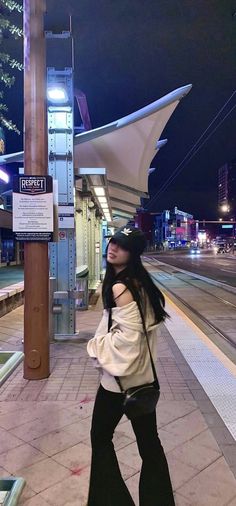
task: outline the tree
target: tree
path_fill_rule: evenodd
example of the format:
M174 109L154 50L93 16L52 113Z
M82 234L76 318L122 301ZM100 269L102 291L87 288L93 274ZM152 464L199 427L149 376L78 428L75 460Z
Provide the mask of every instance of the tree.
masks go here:
M6 34L9 33L16 39L23 36L23 30L10 21L9 16L14 11L19 13L23 13L23 7L19 4L13 0L0 0L0 47ZM23 65L8 54L0 51L0 82L6 87L10 87L15 83L15 78L12 74L12 70L23 70ZM4 92L0 90L0 125L19 134L20 133L17 127L11 120L7 118L5 114L8 110L7 106L4 102Z

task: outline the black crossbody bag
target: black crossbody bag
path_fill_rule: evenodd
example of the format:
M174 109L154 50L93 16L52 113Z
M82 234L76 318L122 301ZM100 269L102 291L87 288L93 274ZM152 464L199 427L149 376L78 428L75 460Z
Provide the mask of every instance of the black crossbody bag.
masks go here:
M142 321L145 336L149 352L150 358L154 379L153 383L144 384L129 388L126 390L124 390L121 384L120 378L115 376L115 379L121 391L124 395L123 408L124 406L124 412L128 419L133 419L143 415L152 413L155 409L159 399L160 395L160 387L156 372L156 371L151 352L149 343L148 334L146 328L144 316L142 310L141 305L136 301L138 305ZM109 309L108 330L110 330L112 323L112 308Z

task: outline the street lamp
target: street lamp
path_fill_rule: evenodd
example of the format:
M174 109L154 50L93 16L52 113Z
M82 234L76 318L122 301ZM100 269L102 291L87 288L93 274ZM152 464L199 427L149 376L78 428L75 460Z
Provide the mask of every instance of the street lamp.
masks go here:
M68 95L66 89L62 86L50 86L47 91L47 97L50 102L60 104L64 104L68 102Z

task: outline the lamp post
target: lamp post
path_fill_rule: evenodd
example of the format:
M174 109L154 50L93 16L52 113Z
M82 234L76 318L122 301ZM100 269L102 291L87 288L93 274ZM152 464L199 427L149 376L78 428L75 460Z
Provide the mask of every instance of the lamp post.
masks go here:
M31 176L35 175L42 176L47 175L47 146L45 92L45 44L43 19L46 6L45 0L24 0L24 157L24 174ZM24 368L24 378L29 379L41 379L49 377L49 276L48 243L30 242L25 244L24 250L25 266L24 272L25 294L24 321L24 351L25 355Z

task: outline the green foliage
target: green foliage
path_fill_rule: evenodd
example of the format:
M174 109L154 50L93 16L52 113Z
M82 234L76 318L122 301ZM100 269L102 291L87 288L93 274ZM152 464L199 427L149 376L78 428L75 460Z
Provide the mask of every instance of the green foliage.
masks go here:
M7 33L11 35L16 39L23 36L23 30L11 22L9 18L9 14L14 11L18 13L23 13L23 7L19 4L13 0L0 0L0 45L2 44L4 36ZM0 82L7 87L11 87L15 81L15 77L10 73L11 69L15 69L20 71L23 70L23 65L8 54L0 51ZM9 119L5 115L8 109L4 101L4 95L2 91L0 93L0 125L19 134L20 133L16 125Z
M10 10L8 11L16 11L20 13L23 12L23 7L16 2L12 0L1 0L1 4L4 6Z

